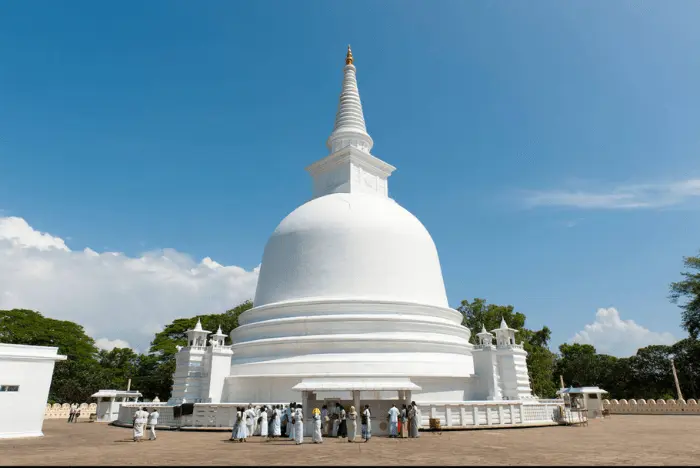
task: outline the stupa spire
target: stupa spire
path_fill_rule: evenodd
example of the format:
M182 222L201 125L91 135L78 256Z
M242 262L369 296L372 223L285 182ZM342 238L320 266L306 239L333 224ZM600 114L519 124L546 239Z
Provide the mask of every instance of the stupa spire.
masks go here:
M352 146L369 154L374 142L367 132L356 77L356 69L354 65L354 58L349 44L345 60L344 75L337 113L333 130L327 142L328 149L333 153L348 146Z

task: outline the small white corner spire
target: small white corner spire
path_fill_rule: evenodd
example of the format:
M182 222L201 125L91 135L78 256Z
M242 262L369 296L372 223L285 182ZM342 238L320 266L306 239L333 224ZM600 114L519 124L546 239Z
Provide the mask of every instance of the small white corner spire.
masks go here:
M347 146L352 146L369 154L374 142L367 132L356 77L356 69L354 65L354 58L349 44L345 60L344 76L334 128L327 142L328 149L333 153Z
M482 324L482 328L481 333L484 334L488 333L486 329L485 330L485 326L486 325Z
M509 328L503 316L500 324L500 328L503 329L507 329Z
M219 325L217 330L216 333L218 335L223 335L223 333L220 325Z
M203 330L201 322L202 321L198 318L197 324L195 326L194 331L201 331Z

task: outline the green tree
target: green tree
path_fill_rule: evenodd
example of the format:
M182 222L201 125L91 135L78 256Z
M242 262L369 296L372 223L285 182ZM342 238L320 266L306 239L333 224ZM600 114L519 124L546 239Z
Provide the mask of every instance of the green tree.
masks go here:
M655 399L662 398L675 398L675 387L670 360L672 353L672 347L663 345L653 345L639 349L635 356L630 357L630 365L632 369L632 381L630 386L633 390L634 394L631 398L651 398Z
M57 320L45 317L39 312L22 309L0 310L0 342L16 344L57 347L59 354L66 355L68 360L56 362L48 400L59 402L85 402L93 393L109 384L109 377L96 359L98 352L94 340L85 333L82 326L73 322Z
M690 257L684 257L684 267L690 270L680 273L685 278L678 282L672 283L670 287L670 298L673 303L678 303L681 298L686 299L686 302L680 305L682 311L682 326L689 334L692 339L697 340L700 333L700 256L692 256Z
M90 402L90 396L100 389L108 388L112 388L109 377L95 359L87 359L81 360L69 359L65 361L57 362L54 371L52 382L49 393L49 400L55 402L63 403L70 402Z
M157 396L162 400L168 400L171 392L177 346L186 344L185 331L195 326L198 317L175 320L154 336L150 354L139 355L130 349L116 348L110 351L98 350L93 339L85 334L83 327L73 322L56 320L44 317L41 313L29 310L15 309L0 312L0 342L7 343L58 347L59 353L69 356L67 360L56 363L48 400L55 402L87 402L93 393L106 388L126 389L128 379L132 379L132 389L140 391L148 400ZM220 326L225 334L236 328L240 314L252 307L252 303L247 301L221 314L200 315L204 329L215 330Z
M562 375L566 385L575 387L582 386L601 385L599 360L595 349L592 345L575 343L571 344L566 343L559 346L560 356L556 362L555 373L555 379Z
M41 313L23 309L13 309L11 310L0 310L0 342L6 343L58 347L59 354L67 355L69 359L79 360L93 358L97 352L94 340L85 333L83 327L73 322L57 320L44 317Z
M133 378L138 372L141 357L129 348L115 348L110 351L101 350L98 354L98 362L106 378L109 382L109 388L120 389L126 389L128 384L128 380Z
M685 398L697 398L700 394L700 341L687 338L677 342L671 346L671 355L674 359L681 390Z
M174 355L163 356L158 354L149 354L147 355L140 355L136 372L132 378L132 388L141 392L146 399L154 399L156 396L163 401L167 400L170 396L172 388L172 376L175 371L175 359Z
M487 304L485 299L475 298L471 303L467 300L463 300L457 309L463 316L462 325L470 329L472 337L472 341L476 342L476 334L480 332L483 325L489 331L499 327L502 319L505 319L508 325L512 328L519 330L523 328L525 323L526 316L519 312L515 312L512 305L505 306L492 304Z

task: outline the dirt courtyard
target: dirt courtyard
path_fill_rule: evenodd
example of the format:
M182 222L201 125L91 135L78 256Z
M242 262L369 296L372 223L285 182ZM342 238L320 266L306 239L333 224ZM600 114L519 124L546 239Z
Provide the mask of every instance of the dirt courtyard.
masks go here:
M326 439L322 446L308 443L298 446L287 440L267 442L255 437L245 444L228 442L229 433L223 432L158 431L158 441L131 442L131 430L99 423L81 422L69 425L65 421L47 420L44 424L45 438L0 440L0 465L290 465L290 460L299 465L584 465L691 465L700 463L700 445L696 442L700 429L700 416L649 416L615 415L610 419L591 421L588 427L554 427L457 431L446 431L441 434L422 433L419 439L394 439L375 437L368 443L350 443L336 439Z

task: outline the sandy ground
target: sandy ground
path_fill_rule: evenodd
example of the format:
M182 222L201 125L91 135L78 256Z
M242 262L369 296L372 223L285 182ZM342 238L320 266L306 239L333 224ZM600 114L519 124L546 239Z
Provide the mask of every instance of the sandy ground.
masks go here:
M0 465L290 465L439 465L687 465L700 464L700 416L652 416L616 415L609 419L592 421L588 427L570 427L560 426L539 428L451 431L440 434L422 433L419 439L394 439L375 437L368 443L350 443L336 439L326 439L322 445L311 444L308 437L300 447L287 440L266 442L256 437L245 443L228 442L229 433L220 432L196 432L158 431L158 441L131 442L131 430L98 423L83 422L74 424L53 420L44 421L44 438L9 440L0 440Z

